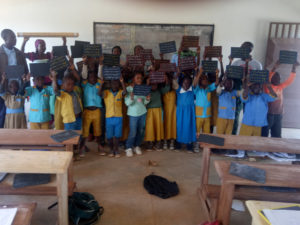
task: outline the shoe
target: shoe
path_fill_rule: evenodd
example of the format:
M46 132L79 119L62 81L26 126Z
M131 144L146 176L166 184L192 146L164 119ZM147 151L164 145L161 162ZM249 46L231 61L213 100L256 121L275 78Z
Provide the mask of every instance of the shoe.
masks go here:
M120 158L121 156L119 152L116 152L115 154L115 158Z
M167 141L164 141L163 148L165 150L169 149L168 148Z
M114 157L114 153L112 152L111 151L108 155L108 157Z
M161 148L161 147L160 143L157 143L154 147L155 150L159 152L163 151Z
M138 155L142 155L142 152L140 147L138 146L137 145L134 149L134 152Z
M106 153L102 151L97 153L101 156L106 156Z
M245 151L240 150L239 149L237 154L227 154L224 156L235 158L244 158L245 156Z
M193 150L187 150L187 153L192 154L194 153Z
M129 148L125 150L127 158L128 157L132 157L133 155L132 148Z
M194 149L193 149L195 153L199 153L200 151L199 147L199 143L197 142L195 143L194 144Z
M80 158L84 158L85 157L85 153L83 152L82 151L79 155Z
M171 140L169 149L172 150L174 150L174 140Z
M150 142L147 144L147 147L146 151L151 152L153 151L153 146L152 142Z

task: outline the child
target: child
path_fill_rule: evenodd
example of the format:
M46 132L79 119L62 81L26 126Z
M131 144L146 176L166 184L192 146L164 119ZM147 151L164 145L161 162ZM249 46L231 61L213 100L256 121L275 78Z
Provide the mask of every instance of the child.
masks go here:
M30 110L29 115L30 129L49 129L49 122L51 121L50 106L50 96L55 95L51 86L44 86L44 77L42 76L38 76L33 79L35 86L31 87L26 87L25 92L25 97L30 97Z
M126 94L126 89L123 78L119 80L111 80L111 90L104 90L102 96L104 100L106 108L106 137L109 143L110 147L110 152L109 157L113 157L120 158L119 147L119 141L122 136L123 115L122 110L122 103L123 98ZM123 89L124 90L120 90L120 81ZM100 93L102 90L103 84L100 88Z
M147 105L147 110L146 125L145 136L144 140L149 143L148 144L147 151L152 151L154 147L157 151L161 151L161 142L164 138L164 130L162 116L162 105L161 96L168 91L166 88L160 88L159 89L158 84L151 84L151 99L149 103Z
M181 149L181 144L187 144L187 149L189 153L192 153L192 143L196 141L196 129L195 114L194 95L192 87L192 80L190 76L184 76L181 87L180 85L176 91L177 97L177 107L176 112L177 120L176 118L177 130L177 139L176 139L178 144L177 149Z
M174 150L174 140L176 140L176 91L174 91L178 89L178 84L175 79L173 79L172 75L171 75L167 77L166 84L167 92L163 94L164 115L164 137L165 139L163 148L167 150L167 142L168 140L170 144L169 147L170 150Z
M283 109L283 90L294 82L296 75L296 67L299 66L299 63L293 65L291 73L289 77L285 82L281 83L280 80L280 74L277 72L275 72L279 65L280 65L279 61L278 61L270 73L269 77L269 81L271 82L273 90L274 90L277 95L278 96L276 101L272 102L269 103L269 109L267 117L268 119L268 126L263 127L262 130L262 136L267 137L269 136L269 132L271 129L271 137L281 138L282 119ZM269 94L268 89L265 88L265 92Z
M90 127L93 123L93 134L97 141L98 145L98 149L99 155L103 156L106 155L103 148L100 143L100 137L102 133L101 126L101 112L100 108L102 108L102 99L100 95L100 91L102 86L102 82L97 78L97 71L95 70L88 71L88 76L87 80L83 80L81 84L83 91L83 103L84 109L82 117L83 119L83 133L82 147L80 151L80 156L84 158L84 151L86 139L88 138L90 131Z
M146 115L147 111L146 106L150 100L150 95L146 96L138 96L134 95L133 90L134 85L141 85L143 81L143 72L136 72L133 78L133 84L127 87L127 94L125 98L125 103L128 107L127 114L129 117L129 125L130 129L128 137L126 144L126 157L132 157L133 155L132 149L134 146L134 152L138 155L142 154L140 147L143 137L145 126Z
M62 86L62 90L59 90L57 84L57 74L55 71L51 71L51 77L53 80L52 84L54 92L57 97L57 100L60 101L61 105L61 113L62 119L64 126L64 130L81 130L82 124L81 114L83 109L81 100L79 96L74 90L76 80L73 75L69 73L64 76Z
M244 114L240 131L239 135L250 136L261 136L261 128L268 125L267 119L268 105L269 102L273 102L276 100L277 96L272 88L271 84L267 84L267 87L270 93L270 94L263 93L262 84L256 83L250 84L250 87L247 85L247 79L245 79L244 84L244 89L243 93L241 97L242 102L245 103L245 107ZM234 155L227 155L232 157L243 158L245 155L245 151L238 150L238 154ZM251 92L249 94L249 87Z
M6 114L4 128L13 129L26 129L27 127L26 123L26 119L24 111L24 104L25 98L21 95L19 93L19 82L16 80L11 80L9 83L8 87L8 91L7 92L5 87L7 81L5 76L3 73L2 80L0 86L0 95L3 100L4 100L6 108Z
M233 90L233 80L228 78L225 78L220 84L217 88L217 94L219 98L218 116L217 121L217 134L232 134L233 125L235 117L236 98L240 95L238 91L237 90Z

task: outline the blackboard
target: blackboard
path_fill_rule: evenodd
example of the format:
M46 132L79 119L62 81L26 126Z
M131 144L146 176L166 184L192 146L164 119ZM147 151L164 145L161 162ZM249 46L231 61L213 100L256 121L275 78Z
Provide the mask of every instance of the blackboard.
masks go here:
M134 95L139 96L148 96L151 92L151 86L145 85L135 85L133 89L133 91Z
M159 43L160 53L165 54L169 53L173 53L177 51L176 44L176 42L174 41L171 41L167 42Z
M164 72L175 72L177 71L176 64L174 63L161 63L159 66L159 71Z
M50 63L30 63L30 71L31 75L35 77L40 76L48 76L50 73Z
M91 44L89 45L85 45L84 48L84 55L88 56L89 57L97 58L101 56L102 54L102 48L101 44Z
M152 49L144 49L143 51L142 49L141 55L142 59L144 62L150 60L154 59L153 58Z
M220 57L222 54L222 46L206 46L205 49L205 57L210 58L216 57Z
M150 83L152 84L156 84L163 83L165 82L165 73L163 72L156 71L152 71L152 73L151 71L149 75L150 79Z
M187 70L194 69L196 67L196 63L195 58L194 56L190 56L186 57L181 57L179 61L179 67L183 72L183 70Z
M206 73L215 73L218 67L218 61L203 60L202 63L203 72Z
M74 45L76 46L71 46L71 50L72 58L82 58L83 56L83 46L77 45L78 46Z
M231 57L234 58L248 59L250 56L250 49L248 48L235 47L231 47Z
M182 47L198 47L199 45L199 36L183 36L182 41Z
M281 64L295 64L297 62L297 58L298 54L296 51L289 51L281 50L280 53L280 57L279 59Z
M65 56L61 56L59 57L54 57L50 62L50 68L55 71L57 72L61 71L66 70L69 65L69 64Z
M102 43L103 52L111 53L112 48L116 45L119 45L122 49L121 61L126 61L126 55L132 55L133 53L134 46L141 45L146 49L152 49L154 58L158 60L160 51L159 47L159 43L171 41L175 40L176 46L180 46L183 36L199 36L199 44L203 55L205 46L209 46L213 45L214 25L188 24L150 24L128 23L110 23L94 22L94 43ZM163 57L166 59L171 59L172 54L167 54Z
M54 57L59 56L64 56L68 55L68 51L67 46L53 46L52 51L53 51L53 55Z
M107 54L103 54L104 56L103 65L108 66L119 66L120 64L120 57L119 55Z
M127 61L129 66L134 66L132 67L139 66L143 66L143 60L141 56L127 55Z
M267 70L251 70L250 73L250 82L257 83L267 83L269 79L269 71Z
M12 79L18 79L22 77L25 73L25 67L22 65L16 65L12 66L6 66L5 71L7 78Z
M227 76L228 78L235 79L242 79L244 75L244 68L240 66L229 66L229 64L226 68Z
M121 75L121 71L120 67L115 67L103 66L103 68L102 72L104 80L119 80Z

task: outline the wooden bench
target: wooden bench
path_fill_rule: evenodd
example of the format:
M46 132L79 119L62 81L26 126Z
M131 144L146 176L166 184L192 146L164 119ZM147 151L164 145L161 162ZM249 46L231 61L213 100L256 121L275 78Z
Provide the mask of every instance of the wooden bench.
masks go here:
M26 151L4 150L0 150L0 157L1 161L0 166L0 172L11 173L28 173L55 174L57 178L56 187L57 191L58 203L58 217L59 225L68 225L68 169L72 160L73 153L72 152L35 151Z
M294 139L268 138L261 137L247 136L224 135L209 134L212 136L220 137L225 139L224 146L219 146L211 144L200 142L200 145L203 149L201 171L201 185L198 191L199 196L203 205L208 218L213 221L216 217L216 210L222 186L209 184L209 175L210 163L211 149L237 149L235 150L241 149L247 151L252 151L275 152L296 153L300 154L300 139ZM257 187L250 188L246 187L238 186L235 188L234 197L235 199L246 200L252 199L253 200L280 201L282 202L294 200L293 202L299 202L300 197L296 196L291 199L284 193L276 193L276 197L274 199L274 194Z
M243 186L247 186L251 189L249 186L259 187L264 186L281 187L296 188L300 188L300 167L298 166L287 165L269 164L250 163L242 162L241 163L257 168L265 170L266 174L266 182L263 184L259 183L246 179L241 178L237 176L231 175L229 171L231 162L229 161L215 160L214 162L216 170L220 178L222 183L217 208L217 220L221 221L223 225L229 225L231 209L232 201L234 197L235 187L238 185ZM297 202L297 199L293 199L298 196L298 203L300 193L287 192L285 193L280 193L287 195L283 202ZM269 192L268 196L278 201L276 194L273 192ZM263 194L259 197L264 199Z
M56 151L64 151L73 152L73 146L78 144L79 140L79 137L75 137L66 141L62 143L58 143L54 141L51 137L51 135L56 134L62 132L62 130L41 130L19 129L0 129L0 149L27 150L42 149ZM52 182L46 185L40 185L21 188L16 189L12 187L13 180L14 178L14 174L9 174L0 184L0 194L7 195L18 195L16 194L25 195L56 195L57 191L55 185L55 175L52 179L51 178ZM71 162L68 171L68 185L69 195L72 194L76 184L73 180L73 162Z

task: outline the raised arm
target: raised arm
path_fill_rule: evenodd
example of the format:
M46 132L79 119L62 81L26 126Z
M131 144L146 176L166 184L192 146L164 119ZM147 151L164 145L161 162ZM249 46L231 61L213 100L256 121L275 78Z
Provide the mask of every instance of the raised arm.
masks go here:
M198 73L194 79L193 82L193 87L196 87L198 85L201 74L202 76L203 71L202 67L201 67Z
M124 81L123 77L121 75L120 81L122 86L122 90L123 90L122 94L124 97L127 93L126 87Z
M24 54L25 52L25 46L29 39L30 38L25 36L23 40L22 47L21 45L21 50Z
M0 94L5 93L7 89L7 81L5 73L3 73L1 77L0 88Z
M199 67L200 63L200 55L201 49L199 45L197 48L197 65L196 63L197 67Z
M270 95L276 98L277 98L277 95L273 89L271 83L268 83L266 86L269 91Z
M52 85L54 93L56 96L60 96L60 92L57 84L57 73L55 71L51 70L50 76L49 76L52 81Z

